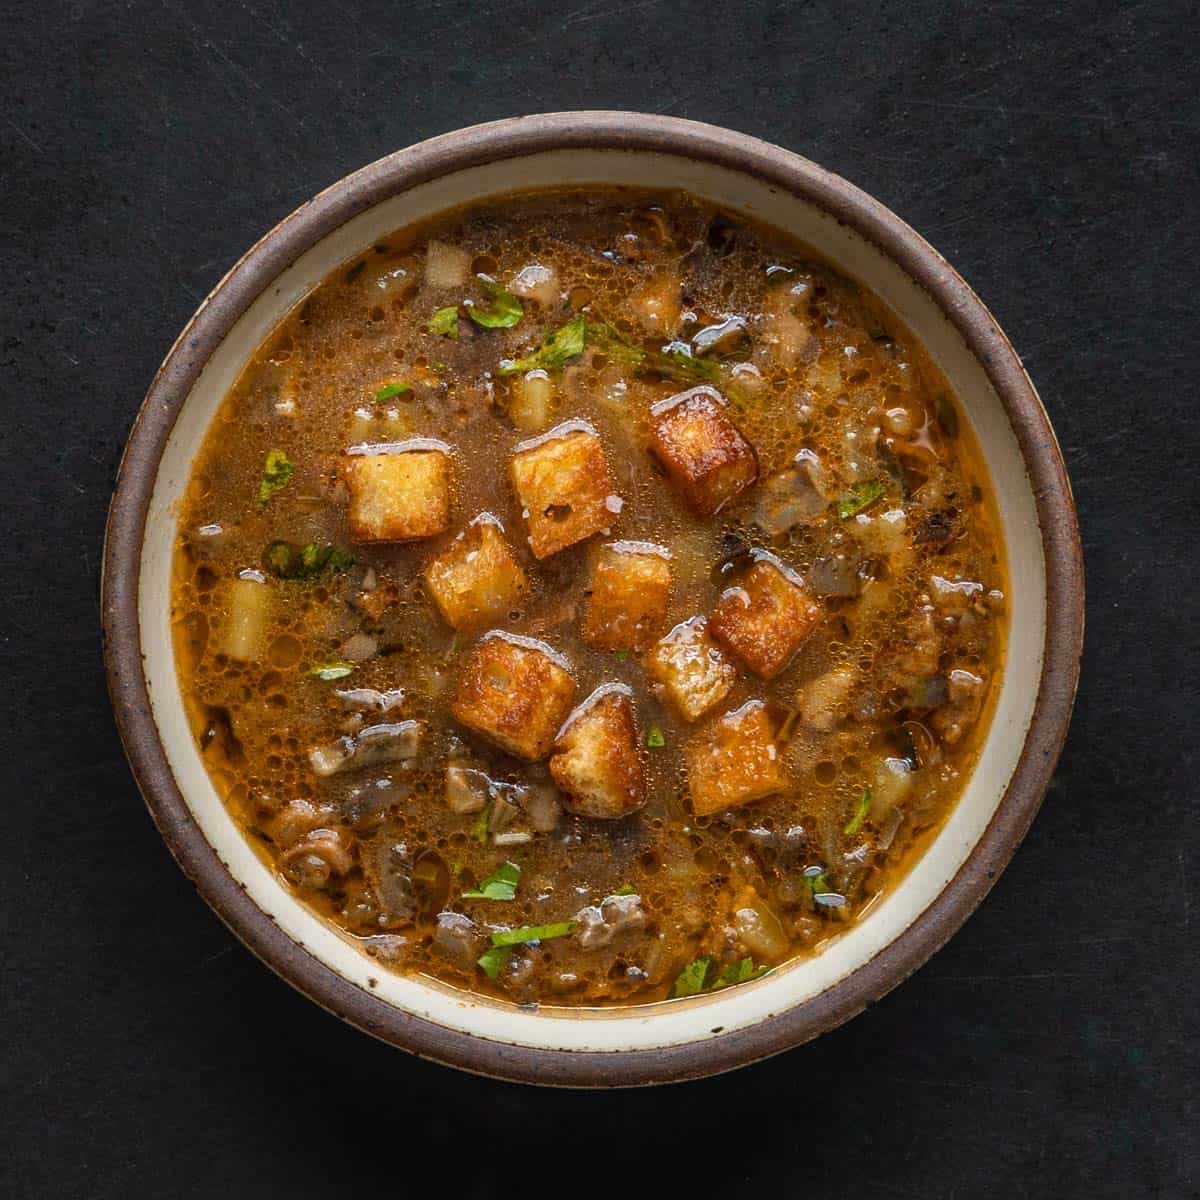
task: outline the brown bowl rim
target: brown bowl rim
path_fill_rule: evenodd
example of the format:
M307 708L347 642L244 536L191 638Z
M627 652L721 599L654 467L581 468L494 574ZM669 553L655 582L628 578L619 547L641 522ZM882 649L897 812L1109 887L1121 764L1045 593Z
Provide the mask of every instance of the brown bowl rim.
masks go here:
M106 530L101 607L108 685L120 734L138 786L163 839L200 894L238 938L279 976L327 1010L367 1033L419 1056L494 1078L547 1085L586 1087L647 1085L698 1078L733 1069L801 1044L843 1023L903 981L949 939L981 901L1012 856L1040 806L1065 739L1078 678L1084 610L1082 555L1070 483L1050 421L1014 349L982 302L936 250L890 210L850 183L798 155L744 134L681 119L632 112L582 111L525 116L461 129L386 156L337 182L283 220L240 259L197 310L172 347L149 388L131 432L118 473ZM143 536L159 461L180 409L208 357L255 298L301 254L348 219L392 195L451 172L500 160L563 149L613 149L672 154L746 173L815 204L882 250L925 290L957 329L988 375L1015 432L1035 496L1048 581L1045 656L1035 708L1019 762L993 818L957 874L912 924L875 956L817 997L744 1028L669 1047L604 1052L530 1048L465 1034L402 1011L338 975L292 939L248 897L202 834L173 777L150 708L140 640L137 597Z

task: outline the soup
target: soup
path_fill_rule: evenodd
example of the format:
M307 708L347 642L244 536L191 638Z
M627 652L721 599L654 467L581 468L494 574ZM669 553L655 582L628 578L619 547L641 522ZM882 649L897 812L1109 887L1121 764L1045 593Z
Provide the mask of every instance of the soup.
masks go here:
M179 522L172 600L180 683L205 765L231 813L284 883L382 966L516 1002L584 1006L669 1000L746 984L792 958L817 953L898 882L946 817L971 774L1002 668L1006 623L1004 553L984 463L946 382L882 304L788 237L682 194L600 188L530 193L457 210L375 246L316 287L259 349L224 402L195 460Z

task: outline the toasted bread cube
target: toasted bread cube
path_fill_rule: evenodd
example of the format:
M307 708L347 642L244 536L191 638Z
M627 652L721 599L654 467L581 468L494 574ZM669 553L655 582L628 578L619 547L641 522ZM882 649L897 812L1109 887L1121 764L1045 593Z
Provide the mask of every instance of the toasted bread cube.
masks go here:
M346 456L345 476L350 496L348 522L351 534L358 541L390 542L423 539L442 533L450 523L451 480L449 455L440 449L422 449L393 452L355 454Z
M590 595L581 626L582 638L599 649L643 651L652 645L666 621L672 567L664 551L647 543L618 542L600 548L593 566Z
M710 616L709 625L712 635L761 678L770 679L783 670L821 618L822 608L809 597L798 580L791 579L770 559L762 559L754 564L736 585L726 589L721 595Z
M725 414L721 395L712 387L700 386L654 404L651 449L665 468L669 478L693 510L703 516L710 516L754 482L758 473L757 456L752 446Z
M689 788L693 810L697 816L708 815L772 795L782 790L787 782L782 765L782 759L774 740L772 724L762 701L753 700L714 721L689 742L685 749Z
M622 505L611 479L600 438L589 428L569 423L559 426L516 453L510 463L512 482L528 524L530 547L537 558L544 558L611 526Z
M423 574L425 587L445 621L456 630L474 629L499 622L521 602L529 587L525 573L514 557L498 525L490 520L477 519L447 549L428 563Z
M532 761L545 756L554 744L555 737L575 698L575 682L549 649L534 641L499 632L485 635L473 649L464 667L450 711L457 720L517 757Z
M568 719L558 739L549 766L552 776L564 793L564 806L573 814L600 819L618 819L642 807L647 799L643 758L639 750L632 701L623 689L601 687Z
M676 626L650 650L645 661L645 668L662 693L666 695L687 721L694 721L722 701L731 689L736 677L736 669L708 633L705 618L695 617Z

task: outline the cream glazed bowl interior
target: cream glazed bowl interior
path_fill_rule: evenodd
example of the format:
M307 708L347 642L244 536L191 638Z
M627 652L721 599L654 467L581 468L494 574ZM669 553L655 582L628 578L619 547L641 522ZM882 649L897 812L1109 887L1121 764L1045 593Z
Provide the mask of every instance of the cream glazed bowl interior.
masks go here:
M387 1042L460 1068L518 1081L581 1086L616 1086L681 1080L731 1069L803 1042L851 1017L905 978L943 944L978 904L1014 851L1041 802L1066 731L1077 678L1083 618L1080 547L1070 489L1053 431L1016 354L981 302L938 253L880 203L803 158L743 135L686 121L627 113L581 112L519 118L458 131L391 155L342 180L287 218L243 257L211 294L179 337L150 388L125 452L110 513L103 571L103 617L110 690L119 726L138 783L167 844L207 901L244 943L281 976L327 1009ZM685 190L794 234L878 295L922 343L949 379L978 438L994 484L1010 568L1011 626L1006 671L980 761L961 799L924 855L866 916L814 957L781 967L757 982L688 1000L605 1010L529 1009L468 994L424 978L387 973L294 896L248 845L210 782L190 731L176 677L170 620L171 563L178 511L192 460L223 398L262 340L333 269L398 228L475 199L543 186L625 184Z

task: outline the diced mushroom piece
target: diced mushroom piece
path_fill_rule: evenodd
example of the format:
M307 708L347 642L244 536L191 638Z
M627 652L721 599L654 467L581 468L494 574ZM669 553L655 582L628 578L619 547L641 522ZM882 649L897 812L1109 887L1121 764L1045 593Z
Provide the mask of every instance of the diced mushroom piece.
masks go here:
M379 648L378 640L374 637L360 631L352 635L342 643L340 653L342 658L350 662L359 663L365 662L375 656Z
M537 558L544 558L612 526L622 506L611 477L601 442L595 431L581 422L566 422L536 440L520 445L510 464L511 480L528 525L530 547Z
M498 622L519 605L528 591L528 578L514 557L496 521L478 517L450 546L427 565L423 574L424 585L447 623L456 630L477 628Z
M559 284L557 274L553 268L537 263L531 263L522 268L509 282L508 288L514 295L534 301L544 307L552 306L559 298Z
M954 746L977 721L986 695L986 680L982 675L962 668L954 668L946 676L947 694L945 702L931 714L928 721L945 744Z
M423 539L444 532L450 523L451 493L451 472L448 448L426 440L414 439L414 448L406 450L404 442L394 443L395 449L382 450L374 447L368 452L345 455L344 474L349 492L348 525L352 536L359 542L398 542Z
M432 239L427 246L424 276L426 283L433 288L450 289L463 287L467 282L471 259L470 255L465 249Z
M532 640L495 632L484 636L474 647L462 671L451 712L456 719L514 755L531 761L541 758L550 750L557 732L575 697L575 685L564 663L549 647Z
M685 752L693 811L699 816L707 815L763 798L783 790L787 783L770 719L762 701L753 700L715 720L688 743Z
M664 549L643 543L616 542L600 549L594 562L589 596L580 633L589 645L608 650L645 650L654 642L666 621L671 577L671 564Z
M645 669L657 686L686 720L695 721L722 701L732 688L736 678L736 669L707 631L707 623L703 617L695 617L676 626L650 650L645 659Z
M845 667L837 667L806 683L799 690L797 701L801 716L808 727L820 732L830 732L836 728L847 709L849 697L857 678L856 671Z
M563 809L560 794L554 787L546 785L532 785L522 790L522 800L525 813L534 830L538 832L550 832L556 828L561 817Z
M333 742L321 744L310 749L308 757L311 767L318 776L326 777L345 771L386 763L403 761L414 758L418 754L424 730L423 723L415 719L401 722L380 724L366 727L355 736L344 736Z
M815 454L805 449L797 455L792 466L765 479L757 492L754 512L755 523L768 534L776 536L814 521L824 513L829 502L824 490L823 474Z
M567 721L558 737L549 765L552 776L565 794L564 805L573 814L600 819L616 819L626 816L644 805L647 800L644 763L638 746L633 707L627 690L612 685L597 689Z
M384 691L366 688L337 689L334 694L345 709L355 712L369 712L383 714L392 712L402 707L405 699L404 689L391 689Z
M822 609L807 594L800 581L774 561L764 558L756 562L735 586L726 589L721 595L709 619L709 627L713 636L762 678L771 679L783 670L821 619Z
M691 338L697 357L708 354L717 355L726 354L745 346L748 340L745 317L730 315L702 328Z
M433 936L432 947L434 952L460 970L473 971L477 960L483 951L485 943L485 936L476 923L463 914L444 910L438 915L436 929Z
M608 946L618 936L626 932L643 929L647 922L641 896L635 894L609 896L599 905L589 905L576 913L574 919L578 926L576 937L581 947L588 950Z
M353 851L354 843L353 836L343 829L318 828L311 830L281 855L278 861L280 869L289 881L300 888L320 888L325 886L333 876L344 876L354 865Z
M390 836L381 836L372 841L362 857L364 873L375 897L379 910L378 925L383 928L394 928L411 924L416 915L418 906L413 879L413 859L406 844Z
M479 812L485 807L488 798L490 781L487 775L483 771L463 765L452 763L445 768L445 794L448 807L455 813L461 815Z
M714 388L700 386L655 404L652 409L653 424L650 448L690 507L701 516L711 516L754 482L759 471L754 449L724 412L724 400Z
M271 818L265 829L276 845L286 849L293 845L312 830L320 826L333 817L333 810L324 804L319 806L311 801L297 798L288 802Z
M229 584L225 626L220 649L230 658L240 661L254 661L262 656L266 631L270 620L273 595L271 587L255 573L247 572Z

